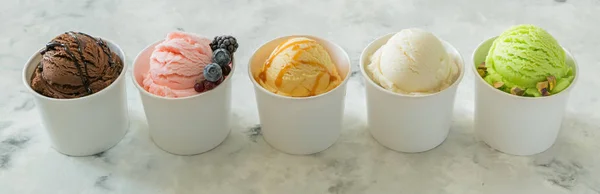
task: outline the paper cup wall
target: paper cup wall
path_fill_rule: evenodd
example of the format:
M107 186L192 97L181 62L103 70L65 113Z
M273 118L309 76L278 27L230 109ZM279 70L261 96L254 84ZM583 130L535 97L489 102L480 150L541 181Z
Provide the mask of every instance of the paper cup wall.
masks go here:
M53 148L64 154L72 156L86 156L96 154L108 150L119 142L125 134L128 128L129 122L125 81L125 76L127 69L127 64L125 55L121 48L110 40L103 39L111 50L117 54L123 61L123 69L119 76L111 85L100 91L91 95L79 98L69 99L59 99L51 98L41 95L32 89L30 85L33 73L37 67L41 60L42 56L36 52L28 61L23 72L23 81L26 87L33 95L35 103L42 119L42 122L50 139Z
M502 152L515 155L533 155L544 151L553 145L557 137L562 122L569 93L571 89L578 79L578 67L572 55L565 48L567 65L572 65L575 78L569 87L563 91L557 94L545 97L522 97L509 94L494 88L485 82L477 73L476 65L484 62L490 48L496 37L483 41L473 53L473 63L470 68L475 78L475 114L474 118L475 122L474 126L478 137L492 147Z
M317 96L297 98L295 97L288 97L275 94L263 88L260 84L256 82L255 78L259 73L263 65L271 53L279 44L288 39L296 36L289 36L277 38L266 43L257 49L250 60L249 69L249 76L254 85L260 120L262 128L263 137L270 145L279 150L291 154L310 154L319 152L324 150L331 146L337 139L340 133L343 118L346 89L346 84L349 77L350 69L350 61L346 52L340 47L333 42L312 36L307 36L301 35L301 37L307 37L315 40L323 46L329 53L333 61L336 65L343 81L338 87L326 93Z
M212 90L197 95L180 98L170 98L162 97L149 93L142 87L143 79L143 75L147 73L149 69L149 60L155 46L161 42L156 42L143 50L139 53L134 62L133 71L133 81L140 94L148 123L150 135L157 146L170 153L180 155L190 155L199 154L210 150L216 147L225 140L230 131L231 99L231 76L235 73L236 66L234 61L230 75L218 86Z
M363 50L360 60L360 69L365 80L366 86L367 116L368 127L372 135L380 144L393 150L404 152L423 152L434 148L442 143L448 135L453 116L452 115L456 90L464 74L464 63L462 58L456 48L444 41L442 41L445 48L458 66L460 71L459 75L451 86L439 92L425 95L408 95L400 94L385 90L371 79L365 68L370 62L370 56L388 41L395 34L393 33L381 37L373 41Z

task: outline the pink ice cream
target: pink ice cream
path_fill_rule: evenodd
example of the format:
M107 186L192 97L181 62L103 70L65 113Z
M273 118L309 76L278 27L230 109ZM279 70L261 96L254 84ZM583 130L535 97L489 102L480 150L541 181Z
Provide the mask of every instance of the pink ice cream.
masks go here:
M211 62L212 55L212 51L209 45L211 41L210 39L194 34L182 32L170 32L167 36L165 40L156 46L151 56L149 72L144 77L143 86L146 91L159 96L176 98L189 96L199 94L194 89L194 85L198 82L204 80L203 71L204 67Z

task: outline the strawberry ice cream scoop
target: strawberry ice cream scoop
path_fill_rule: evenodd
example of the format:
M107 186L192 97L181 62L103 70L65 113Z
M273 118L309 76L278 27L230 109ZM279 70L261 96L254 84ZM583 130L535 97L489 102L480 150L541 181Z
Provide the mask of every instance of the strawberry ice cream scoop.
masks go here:
M211 40L205 37L194 34L182 32L170 32L162 43L156 45L150 59L150 67L148 73L144 75L143 86L146 91L159 96L175 98L181 97L185 97L198 94L194 89L194 85L199 82L205 80L203 73L204 67L211 63L212 55L213 54L210 46Z

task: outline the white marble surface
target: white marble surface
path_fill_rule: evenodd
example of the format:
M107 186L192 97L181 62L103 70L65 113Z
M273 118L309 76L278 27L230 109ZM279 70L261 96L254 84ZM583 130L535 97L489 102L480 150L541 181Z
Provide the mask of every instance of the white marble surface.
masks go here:
M21 0L3 2L0 13L0 193L192 193L328 193L569 193L600 194L600 101L600 82L597 78L600 71L599 38L600 0L546 0L532 1L510 0L503 1L441 0L384 0L370 1L332 0L328 1L310 0L303 1L229 0L216 1L118 0L54 0L44 1ZM237 35L241 46L237 55L239 61L246 61L258 45L274 37L292 34L313 34L335 41L346 49L356 68L360 52L373 38L409 27L420 27L431 31L456 46L467 60L480 41L498 34L509 26L521 23L532 23L544 27L575 55L581 67L579 83L572 92L561 134L553 147L544 153L528 157L509 156L492 150L473 136L473 74L467 73L458 90L453 123L449 137L439 148L421 154L403 154L386 149L375 142L366 130L365 119L364 87L360 74L354 73L348 85L344 128L338 142L328 150L311 156L293 156L281 153L268 146L257 131L258 118L253 91L243 63L233 78L233 106L234 118L232 132L222 145L208 153L189 157L171 155L155 147L149 137L140 99L132 83L128 82L128 96L132 125L126 137L114 148L100 155L89 157L67 157L51 149L32 99L21 82L21 70L28 57L57 34L71 30L81 31L113 40L122 46L128 56L126 61L131 63L135 55L148 44L162 38L167 32L179 29L211 36L225 34Z

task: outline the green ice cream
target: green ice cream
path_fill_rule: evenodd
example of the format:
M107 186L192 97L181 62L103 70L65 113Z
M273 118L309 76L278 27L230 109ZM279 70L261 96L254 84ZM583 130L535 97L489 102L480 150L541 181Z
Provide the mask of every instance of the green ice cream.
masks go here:
M540 84L548 84L547 91L544 95L548 95L555 94L567 88L573 79L572 67L567 65L565 59L565 52L555 39L547 32L543 29L532 25L519 25L510 28L501 34L493 43L486 58L485 65L485 69L487 72L484 76L485 81L491 85L505 92L511 93L511 89L525 90L522 95L538 97L543 95L544 90L540 91ZM553 75L555 82L552 78Z

